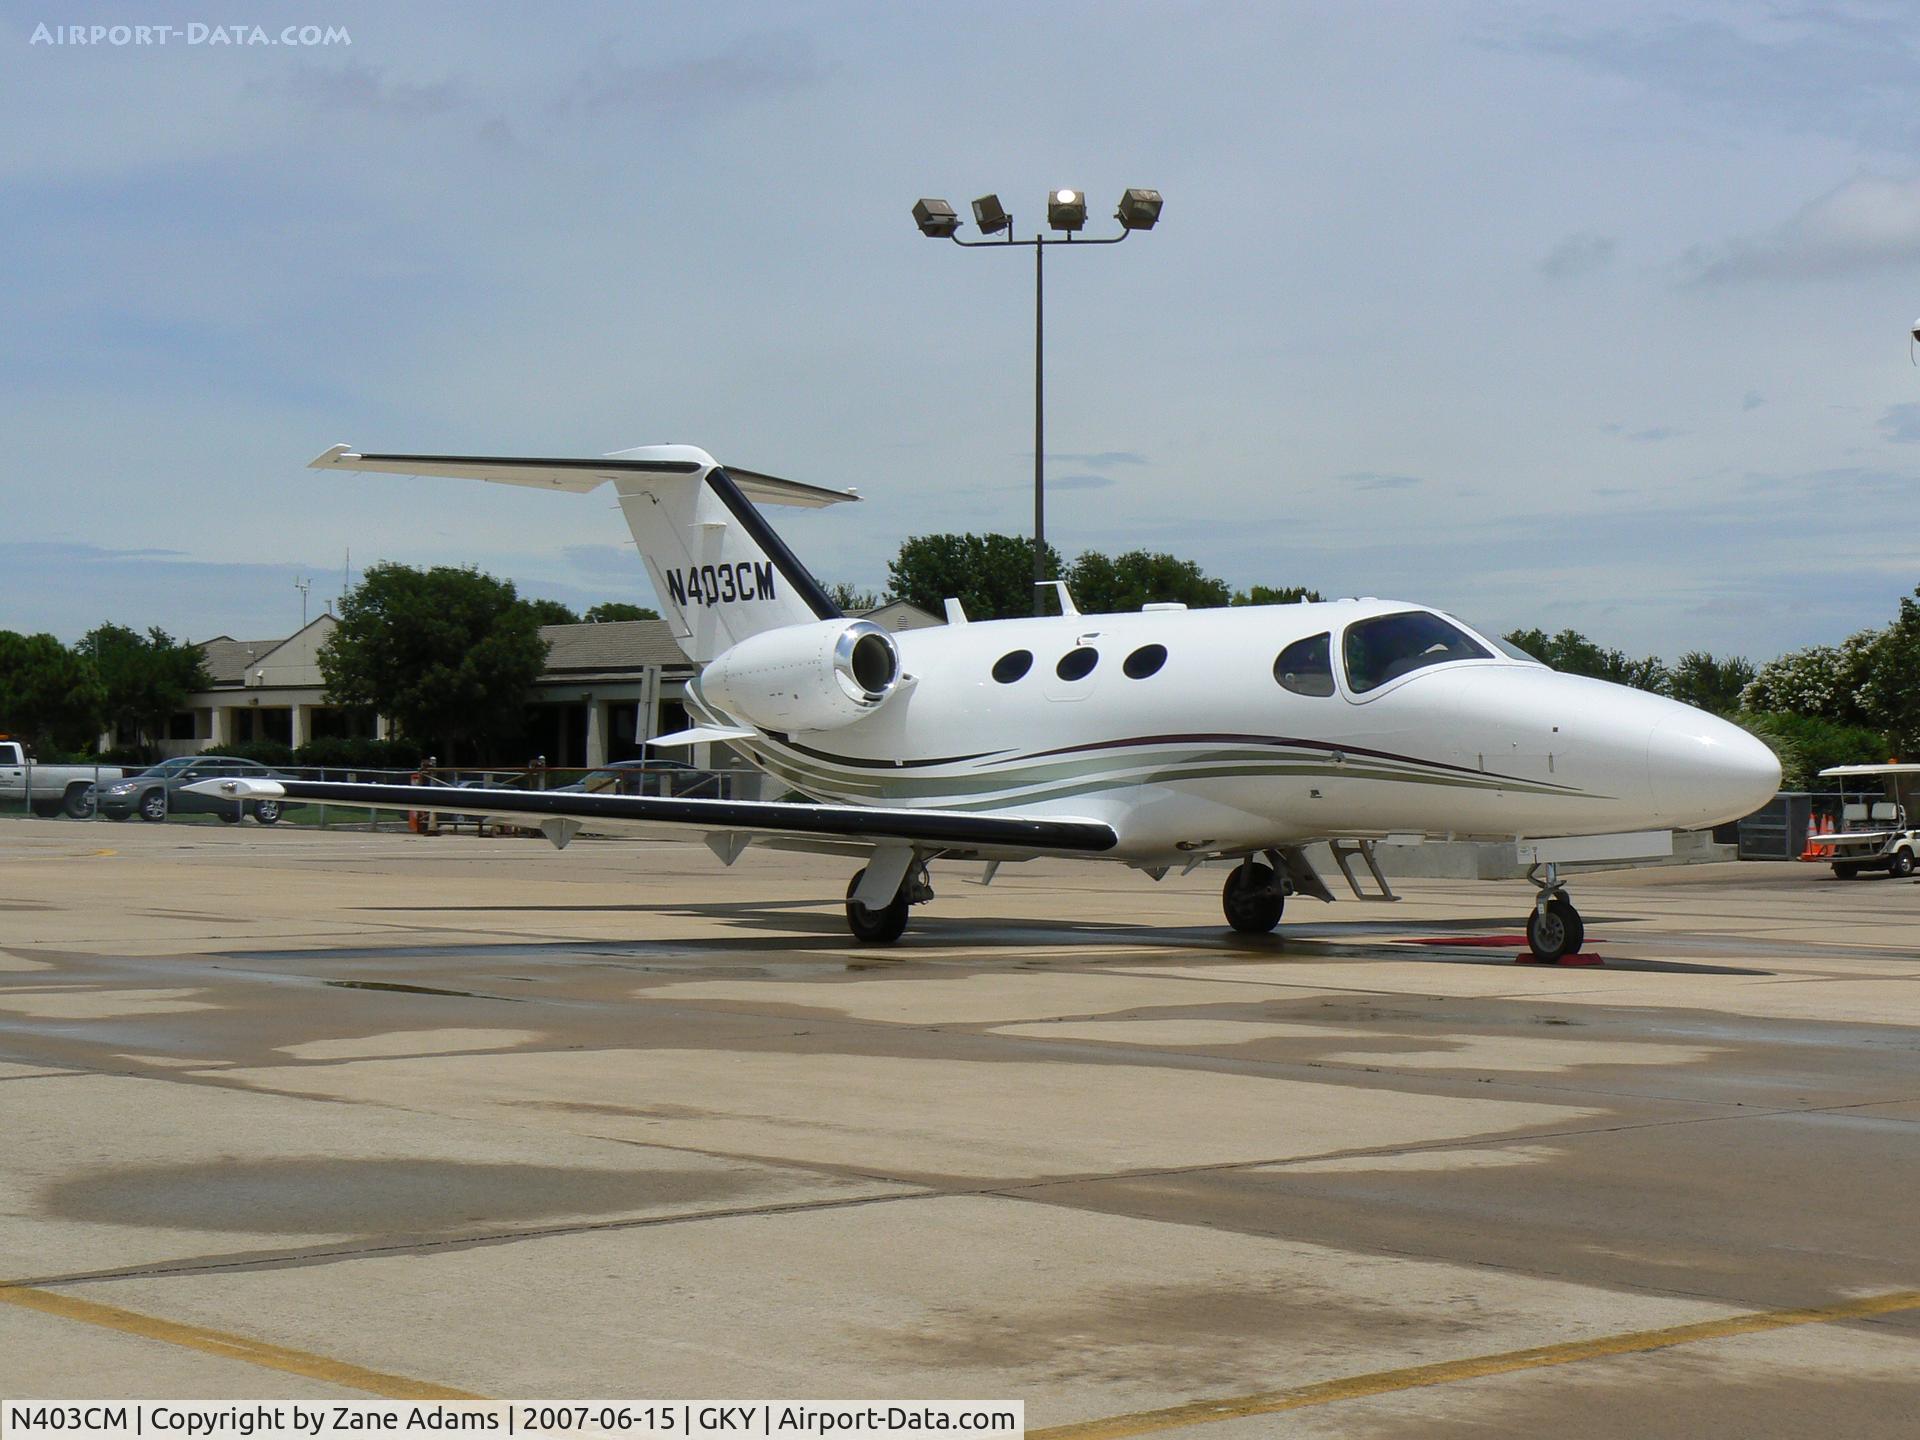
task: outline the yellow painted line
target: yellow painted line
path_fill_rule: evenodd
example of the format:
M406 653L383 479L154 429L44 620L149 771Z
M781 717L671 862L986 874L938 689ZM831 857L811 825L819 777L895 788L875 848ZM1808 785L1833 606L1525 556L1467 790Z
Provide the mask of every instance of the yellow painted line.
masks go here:
M99 849L91 852L94 857L112 857L118 854L118 850L109 848L110 849Z
M0 1285L0 1303L199 1351L224 1358L395 1399L481 1399L485 1397L213 1329L173 1321L33 1287Z
M1284 1389L1222 1398L1027 1431L1027 1440L1113 1440L1191 1426L1300 1409L1465 1380L1641 1352L1797 1326L1861 1318L1920 1309L1920 1291L1900 1291L1808 1309L1756 1312L1708 1321L1379 1372Z

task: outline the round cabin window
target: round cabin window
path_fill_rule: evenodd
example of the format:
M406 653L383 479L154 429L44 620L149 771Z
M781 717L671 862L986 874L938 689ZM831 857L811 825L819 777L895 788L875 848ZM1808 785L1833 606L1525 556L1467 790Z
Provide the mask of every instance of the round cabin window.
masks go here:
M1098 663L1098 652L1091 647L1081 646L1064 655L1056 666L1056 673L1062 681L1078 681L1090 674Z
M1002 684L1010 684L1024 677L1030 669L1034 658L1030 651L1021 649L1009 653L1001 657L994 665L991 672L993 679Z

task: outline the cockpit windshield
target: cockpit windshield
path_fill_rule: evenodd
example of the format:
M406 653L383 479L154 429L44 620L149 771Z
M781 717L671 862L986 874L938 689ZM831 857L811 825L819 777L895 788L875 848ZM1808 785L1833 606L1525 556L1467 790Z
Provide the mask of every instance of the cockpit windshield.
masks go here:
M1478 635L1507 658L1537 665L1544 663L1536 656L1514 644L1511 640L1483 627L1474 627ZM1456 616L1448 615L1447 618L1458 624L1465 625Z
M1364 694L1415 670L1450 661L1493 658L1489 649L1443 616L1429 611L1406 611L1357 621L1347 627L1342 646L1350 692Z

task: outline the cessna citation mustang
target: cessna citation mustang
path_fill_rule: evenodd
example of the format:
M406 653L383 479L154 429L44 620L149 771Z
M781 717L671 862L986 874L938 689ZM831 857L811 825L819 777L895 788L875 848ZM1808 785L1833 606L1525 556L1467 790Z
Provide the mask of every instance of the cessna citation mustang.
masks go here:
M1751 813L1775 793L1781 772L1771 751L1744 731L1694 708L1632 689L1558 673L1447 615L1415 604L1374 599L1191 611L1166 604L1127 614L1078 614L1061 586L1062 616L973 623L949 600L949 625L896 634L843 614L762 517L754 502L816 507L858 496L721 466L699 448L662 445L579 459L372 454L334 446L313 467L469 478L582 493L611 483L675 636L702 673L687 689L694 728L651 742L662 747L724 741L802 800L756 802L462 789L459 808L536 825L558 846L582 829L695 832L729 865L752 843L850 855L865 862L846 890L846 920L859 941L889 944L904 932L910 907L933 897L926 867L934 858L999 864L1053 855L1121 862L1155 877L1210 862L1232 863L1222 895L1227 922L1242 933L1272 931L1291 893L1333 899L1303 847L1325 840L1356 897L1393 898L1372 857L1374 841L1433 837L1523 840L1539 893L1526 929L1535 954L1550 960L1579 949L1584 931L1544 837L1614 837L1567 842L1559 861L1650 853L1650 831L1704 826ZM417 810L421 792L405 785L224 778L190 787L240 801L274 798ZM1364 859L1374 890L1365 895L1348 862Z

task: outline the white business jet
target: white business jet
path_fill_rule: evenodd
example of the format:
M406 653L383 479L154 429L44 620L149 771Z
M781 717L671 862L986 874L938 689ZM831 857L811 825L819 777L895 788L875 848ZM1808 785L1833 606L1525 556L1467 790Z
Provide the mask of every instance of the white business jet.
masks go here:
M694 728L652 742L663 747L724 741L800 799L753 802L463 788L458 808L536 825L559 846L581 829L697 833L729 865L751 844L843 853L864 861L846 891L846 920L859 941L890 944L904 932L910 906L932 899L927 863L938 858L999 864L1051 855L1121 862L1155 877L1211 862L1232 864L1222 895L1227 922L1241 933L1272 931L1290 894L1334 898L1304 850L1323 840L1357 898L1393 898L1372 854L1374 842L1434 837L1518 840L1538 893L1526 930L1534 953L1550 960L1578 950L1584 931L1557 864L1656 852L1671 831L1748 815L1776 792L1781 770L1768 748L1736 726L1667 698L1555 671L1449 615L1416 604L1370 599L1191 611L1163 604L1124 614L1078 614L1062 585L1059 617L972 622L949 600L947 625L897 634L842 613L756 509L755 502L816 507L859 497L724 466L696 447L662 445L579 459L375 454L334 446L313 467L469 478L582 493L611 483L673 632L702 673L687 689ZM406 785L222 778L192 787L241 801L270 798L417 811L421 792Z

